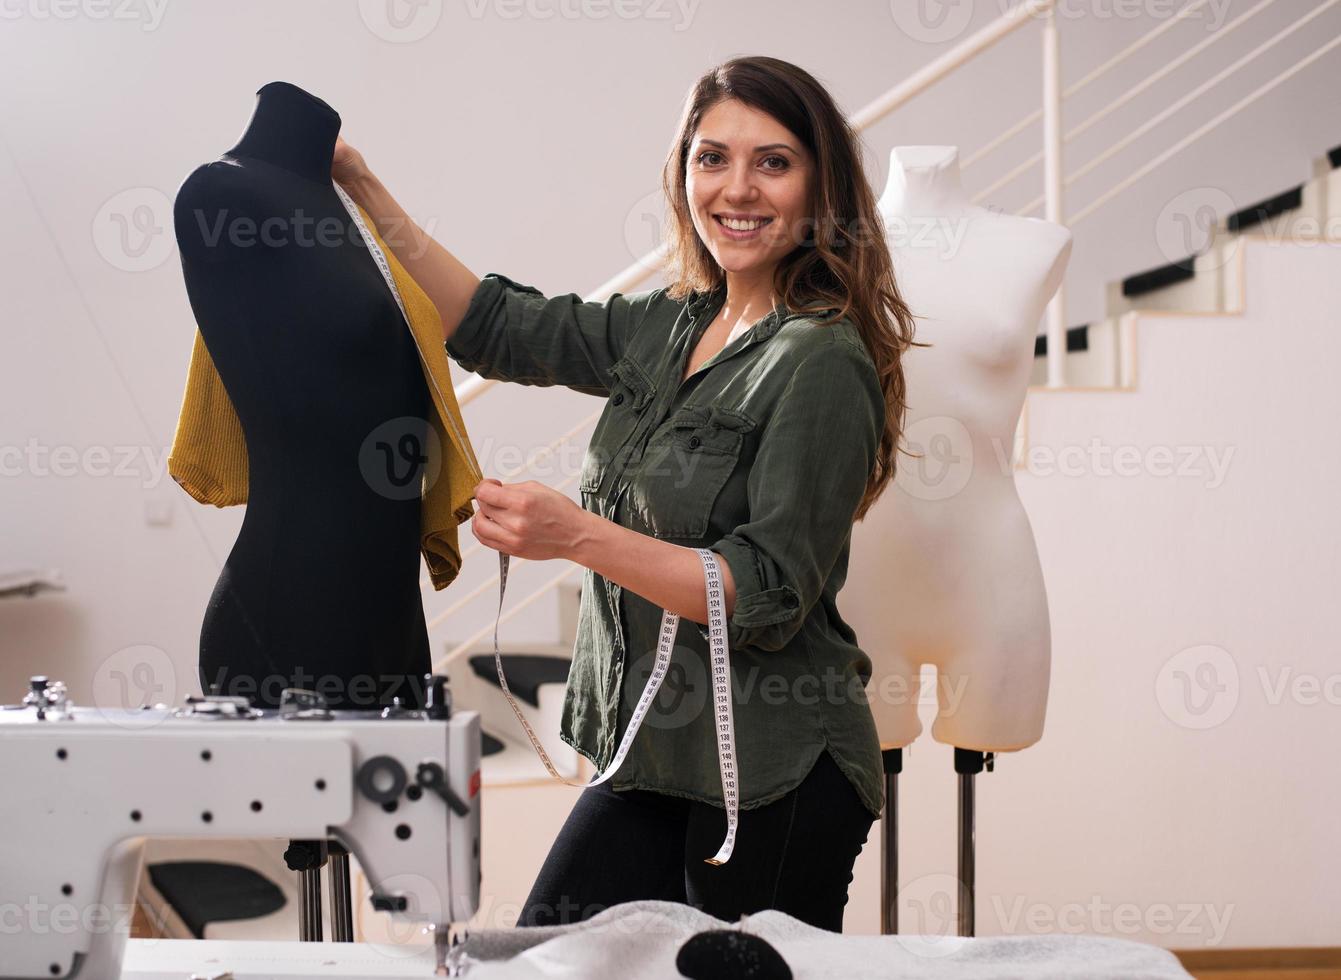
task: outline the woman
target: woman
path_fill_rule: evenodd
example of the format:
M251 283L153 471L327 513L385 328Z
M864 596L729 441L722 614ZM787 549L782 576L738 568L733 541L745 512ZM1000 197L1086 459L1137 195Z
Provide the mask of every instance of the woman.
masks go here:
M840 932L853 863L883 805L882 755L864 689L872 666L834 604L846 574L851 530L893 477L905 404L901 355L912 343L912 318L899 294L855 136L823 86L803 70L775 58L736 58L706 73L690 91L662 178L670 213L666 286L587 304L573 293L550 298L497 272L478 278L413 224L352 148L338 145L333 175L361 204L441 312L447 351L463 366L490 378L535 385L561 385L608 398L580 474L582 506L538 483L479 483L473 533L490 548L529 559L565 558L585 566L579 627L562 717L561 736L602 770L608 766L652 667L663 608L683 616L669 673L623 764L611 781L583 791L553 846L520 916L523 926L575 921L619 902L646 898L686 902L724 920L772 907L818 927ZM713 550L723 573L741 809L734 854L719 867L708 864L726 829L711 700L704 569L694 548Z

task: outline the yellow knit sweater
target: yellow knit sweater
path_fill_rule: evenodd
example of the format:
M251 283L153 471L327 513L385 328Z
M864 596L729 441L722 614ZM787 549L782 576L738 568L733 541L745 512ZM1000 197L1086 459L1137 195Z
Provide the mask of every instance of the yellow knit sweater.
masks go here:
M385 244L365 210L358 210L384 253L405 306L426 383L436 410L428 419L446 453L437 480L422 494L421 548L435 590L444 589L458 575L461 564L457 527L473 516L473 489L483 478L455 399L438 310ZM249 468L246 445L239 420L198 329L189 365L184 397L168 461L169 474L197 501L223 507L247 502Z

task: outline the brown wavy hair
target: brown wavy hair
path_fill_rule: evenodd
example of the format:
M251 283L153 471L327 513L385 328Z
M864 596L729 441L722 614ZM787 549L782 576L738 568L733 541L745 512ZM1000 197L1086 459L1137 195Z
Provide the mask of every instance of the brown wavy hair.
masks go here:
M930 346L914 341L914 318L898 290L881 220L862 162L860 139L823 86L808 72L786 61L764 55L733 58L703 74L686 97L679 126L663 169L662 183L668 210L664 270L668 296L682 302L695 292L707 292L724 284L724 273L694 228L686 191L686 171L691 143L704 115L717 104L732 98L773 117L803 143L815 163L806 237L778 263L772 287L790 312L815 313L819 327L847 318L856 326L874 362L885 397L885 421L875 464L854 518L861 520L895 475L906 407L902 353L911 346ZM837 307L832 317L818 315Z

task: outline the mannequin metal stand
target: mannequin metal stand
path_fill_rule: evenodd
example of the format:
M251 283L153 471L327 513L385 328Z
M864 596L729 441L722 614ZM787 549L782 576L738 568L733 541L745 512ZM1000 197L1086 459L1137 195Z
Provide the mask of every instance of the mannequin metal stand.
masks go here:
M881 934L886 935L898 934L898 830L897 826L898 776L902 769L903 757L901 748L882 750L883 766L885 777L885 810L882 822L881 917Z
M974 776L985 769L989 772L993 771L994 753L956 748L954 752L955 771L959 775L958 798L958 834L959 936L972 937L975 933L975 873L976 867L975 834L975 791Z
M331 928L332 942L352 942L352 912L348 858L349 853L339 842L323 840L292 840L284 855L287 866L299 874L299 941L321 942L323 937L321 887L321 869L330 859Z

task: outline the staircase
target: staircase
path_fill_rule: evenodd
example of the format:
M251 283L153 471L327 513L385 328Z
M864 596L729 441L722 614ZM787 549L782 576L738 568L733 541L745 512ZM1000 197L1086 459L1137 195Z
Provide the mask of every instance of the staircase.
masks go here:
M1097 322L1070 327L1066 332L1065 374L1068 389L1133 389L1136 385L1136 314L1143 312L1231 314L1244 311L1243 243L1245 235L1277 242L1317 240L1326 230L1341 228L1341 145L1311 162L1312 178L1269 198L1209 221L1204 246L1193 254L1109 283L1106 294L1107 317ZM1037 338L1031 386L1046 385L1047 336Z

